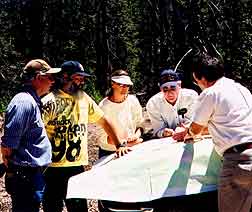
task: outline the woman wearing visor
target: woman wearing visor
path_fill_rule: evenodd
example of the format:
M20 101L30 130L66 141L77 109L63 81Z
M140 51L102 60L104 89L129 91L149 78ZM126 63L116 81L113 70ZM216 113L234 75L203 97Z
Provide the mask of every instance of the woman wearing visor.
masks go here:
M161 72L159 82L160 92L155 95L148 100L146 107L151 123L153 131L153 136L158 138L165 137L173 136L177 132L186 132L186 128L190 125L193 113L194 106L197 99L198 95L194 90L189 89L181 88L181 82L178 73L177 73L170 69L166 69Z
M99 104L100 108L103 110L105 115L110 122L114 127L118 136L123 143L121 145L133 146L142 142L142 138L140 138L143 130L142 125L143 121L142 108L137 98L133 95L129 95L129 89L133 84L127 72L123 70L117 70L111 74L111 87L109 91L107 96ZM99 139L99 157L105 156L115 152L116 148L110 138L105 132L104 130L100 130Z

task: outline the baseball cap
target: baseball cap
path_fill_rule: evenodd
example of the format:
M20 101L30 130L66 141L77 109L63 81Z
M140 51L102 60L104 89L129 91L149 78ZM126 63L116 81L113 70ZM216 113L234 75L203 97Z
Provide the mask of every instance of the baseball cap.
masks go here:
M23 73L26 74L33 74L38 73L42 75L49 74L57 73L61 71L61 69L59 68L51 68L47 62L41 59L34 59L30 61L29 61L24 68Z
M112 81L120 84L129 85L133 85L133 82L132 82L130 77L126 75L122 75L120 76L112 76L111 79Z
M178 73L177 74L174 70L170 69L166 69L161 72L160 77L159 84L160 88L168 87L170 88L174 87L173 88L177 86L177 85L180 80Z
M83 66L77 61L68 61L64 62L61 66L61 70L62 72L66 72L71 75L76 74L78 74L84 76L91 76L91 75L85 72Z

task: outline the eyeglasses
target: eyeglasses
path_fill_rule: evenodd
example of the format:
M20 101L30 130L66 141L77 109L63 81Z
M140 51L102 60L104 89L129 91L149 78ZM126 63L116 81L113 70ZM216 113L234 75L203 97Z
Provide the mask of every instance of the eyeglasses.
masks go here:
M177 86L169 86L171 87L166 87L162 88L162 91L165 93L171 91L175 91L177 88Z

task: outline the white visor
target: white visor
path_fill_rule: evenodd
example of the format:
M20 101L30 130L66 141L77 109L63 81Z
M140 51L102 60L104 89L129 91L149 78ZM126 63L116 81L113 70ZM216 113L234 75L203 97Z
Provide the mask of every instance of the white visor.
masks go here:
M132 82L130 77L128 76L122 75L124 76L113 76L111 79L112 81L120 84L131 85L133 85L133 82Z

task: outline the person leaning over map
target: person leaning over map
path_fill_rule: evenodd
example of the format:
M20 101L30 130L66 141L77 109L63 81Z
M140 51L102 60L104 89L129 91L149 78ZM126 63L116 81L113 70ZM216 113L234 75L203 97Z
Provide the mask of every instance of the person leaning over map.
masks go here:
M102 126L110 137L116 147L116 151L119 157L120 156L128 152L128 147L122 146L113 128L104 116L103 112L98 106L82 89L85 79L91 75L85 72L82 65L76 61L67 61L62 64L58 85L59 88L49 94L42 99L43 105L43 116L48 136L52 146L52 162L45 173L45 178L46 184L43 205L44 212L61 212L63 209L63 202L65 202L68 212L88 212L87 203L85 199L66 199L67 186L69 178L84 171L83 165L88 165L87 134L87 123L96 123Z
M194 116L186 138L198 136L207 125L209 132L212 136L216 151L224 158L223 163L222 170L219 177L218 192L218 203L220 212L247 212L251 211L252 203L252 96L249 90L240 84L231 79L225 77L224 74L225 69L223 63L218 59L205 54L201 54L196 57L192 67L193 77L195 81L202 90L197 103Z
M129 94L129 90L133 83L127 72L120 69L113 72L111 76L111 87L109 91L107 96L99 104L100 108L102 109L109 122L113 125L120 139L124 141L125 145L132 146L140 143L144 140L141 137L143 130L143 115L142 108L136 96L131 94ZM99 132L99 157L111 154L116 151L116 147L111 143L110 139L104 130L100 129Z
M166 137L173 136L177 132L182 132L178 135L182 138L187 131L187 127L190 125L193 113L194 108L198 95L196 91L189 89L181 88L181 81L178 73L171 69L166 69L161 71L159 80L160 92L155 95L148 100L146 107L151 123L152 128L154 137Z

